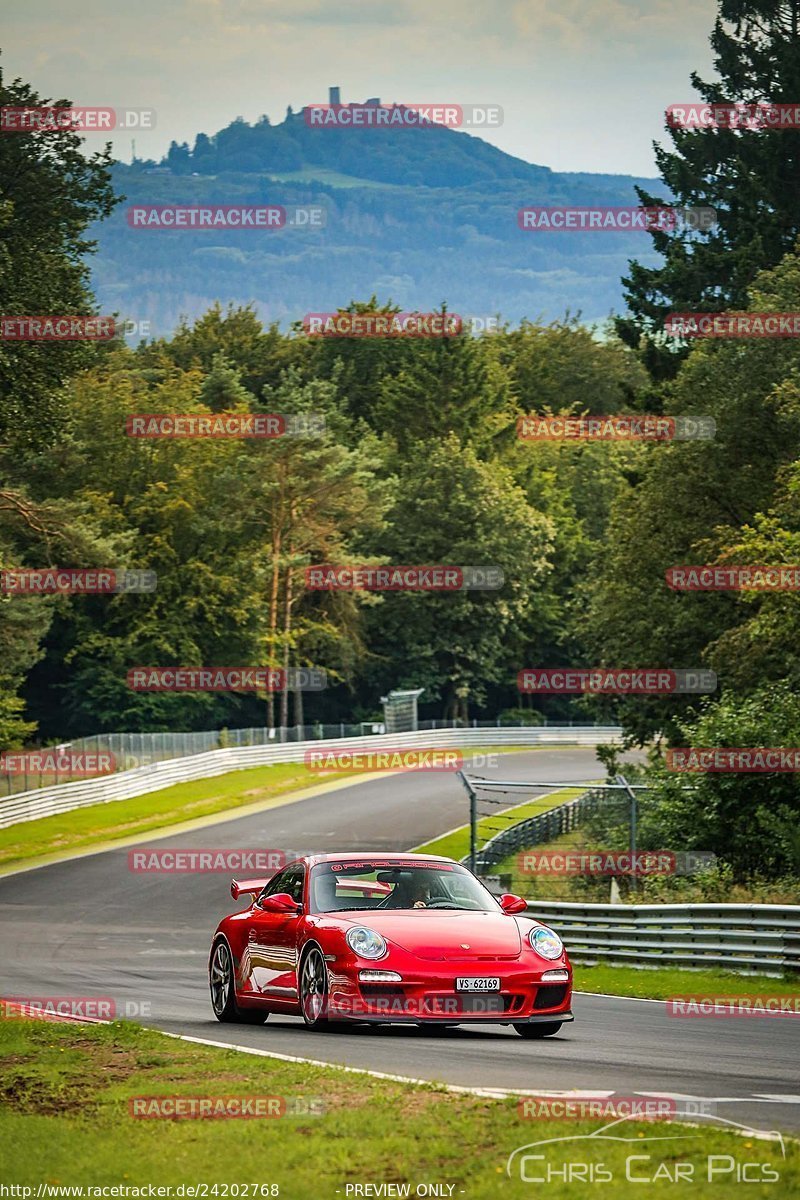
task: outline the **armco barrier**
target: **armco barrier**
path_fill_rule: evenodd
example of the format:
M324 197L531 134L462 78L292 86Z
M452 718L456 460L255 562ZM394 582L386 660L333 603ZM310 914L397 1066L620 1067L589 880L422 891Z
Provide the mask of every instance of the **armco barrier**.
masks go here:
M27 821L101 803L112 802L150 793L175 784L219 775L236 770L277 763L302 762L307 750L376 750L393 747L420 748L457 746L467 748L495 745L545 746L550 745L598 745L618 741L621 737L620 727L586 726L517 728L449 729L392 735L376 735L246 747L234 747L162 761L89 781L79 781L26 792L0 800L0 828Z
M302 726L230 728L194 731L108 732L74 739L58 746L59 752L73 754L109 754L117 771L124 771L170 759L183 758L220 749L348 738L361 738L387 732L382 721L368 721L359 723L311 724ZM38 787L60 785L81 778L80 772L70 775L68 766L48 780L37 770L19 774L0 770L0 798L23 793ZM421 732L468 729L472 731L490 729L498 731L501 741L510 729L525 729L524 722L498 717L493 720L420 720L415 729ZM548 723L545 718L541 727L547 729Z
M564 941L572 960L580 962L604 961L617 964L668 965L699 968L721 966L732 970L777 976L789 970L800 970L800 906L761 904L654 904L650 905L588 904L531 899L528 912L556 930Z

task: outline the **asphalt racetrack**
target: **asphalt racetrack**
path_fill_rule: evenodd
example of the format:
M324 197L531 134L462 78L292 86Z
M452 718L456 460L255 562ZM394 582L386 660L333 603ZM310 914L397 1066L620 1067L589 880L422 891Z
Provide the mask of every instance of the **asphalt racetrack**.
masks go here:
M800 1130L800 1020L793 1018L669 1018L663 1003L577 994L573 1006L576 1019L555 1037L538 1042L524 1042L509 1025L491 1029L477 1025L430 1031L415 1027L353 1026L334 1033L308 1033L299 1018L270 1017L263 1027L220 1025L214 1020L209 1003L206 970L210 937L219 918L232 909L228 876L220 874L143 874L129 871L127 848L112 850L0 878L0 996L93 996L114 998L119 1013L172 1032L415 1078L472 1087L528 1093L576 1090L604 1095L666 1094L715 1101L720 1116L758 1130ZM164 839L143 839L144 847L241 848L288 847L300 850L405 850L467 821L467 797L451 774L418 772L358 782L341 790ZM500 755L496 769L475 772L504 779L588 781L601 775L593 748L563 748Z

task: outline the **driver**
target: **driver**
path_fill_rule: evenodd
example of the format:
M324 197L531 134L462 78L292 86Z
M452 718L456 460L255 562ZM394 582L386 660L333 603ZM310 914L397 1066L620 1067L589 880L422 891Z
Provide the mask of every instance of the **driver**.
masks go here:
M408 888L408 901L409 907L416 908L414 909L427 907L431 899L431 890L429 885L423 877L418 877L415 881L411 882Z

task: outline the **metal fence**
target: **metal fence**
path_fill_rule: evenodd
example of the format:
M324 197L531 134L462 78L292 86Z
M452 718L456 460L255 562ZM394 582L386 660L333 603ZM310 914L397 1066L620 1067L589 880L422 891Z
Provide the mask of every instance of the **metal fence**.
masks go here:
M385 727L380 720L357 723L315 724L277 728L263 727L180 732L104 733L60 744L57 749L71 754L104 753L111 755L117 771L125 771L163 761L207 753L219 749L278 745L328 739L362 737L384 733ZM69 782L79 777L68 773L45 775L40 772L11 773L0 771L0 798ZM518 730L572 727L572 723L532 726L497 718L492 721L473 721L469 723L438 720L419 721L417 727L418 731L437 732L444 730Z
M514 852L531 848L542 843L549 842L575 829L603 801L604 795L601 791L589 790L582 796L535 816L520 821L503 830L488 841L476 854L475 869L478 874L486 874ZM464 856L463 862L468 862L470 856Z
M0 828L82 807L125 799L159 790L174 784L220 775L231 771L276 763L303 762L308 749L375 750L393 748L474 747L497 745L596 745L619 741L622 735L620 727L596 726L549 726L551 727L444 729L403 734L279 743L218 749L181 758L170 758L97 779L73 782L38 789L0 800Z
M800 969L800 906L761 904L654 904L650 905L592 904L534 900L530 901L531 913L559 932L573 961L643 965L672 965L693 968L716 967L776 976Z

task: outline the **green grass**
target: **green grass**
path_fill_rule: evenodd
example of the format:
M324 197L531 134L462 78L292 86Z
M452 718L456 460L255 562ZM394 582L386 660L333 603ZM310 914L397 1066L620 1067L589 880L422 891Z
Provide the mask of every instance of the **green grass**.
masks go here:
M414 848L419 852L439 855L460 859L467 855L470 849L470 834L469 825L465 825ZM514 823L538 814L574 799L585 791L587 784L579 788L563 789L521 804L513 809ZM479 847L498 833L510 826L509 814L502 811L479 819L477 830Z
M0 868L51 853L73 851L151 831L174 824L257 803L282 803L285 796L334 777L333 771L323 775L300 764L276 764L232 772L218 777L179 784L131 799L96 805L0 829Z
M498 1100L448 1093L435 1085L415 1086L304 1064L283 1062L172 1040L130 1024L80 1027L4 1019L0 1026L0 1177L6 1185L83 1187L206 1185L208 1196L236 1195L230 1185L239 1184L238 1197L269 1195L270 1184L284 1200L346 1200L348 1184L409 1183L412 1197L418 1184L453 1184L452 1196L478 1200L531 1197L542 1190L505 1173L507 1157L515 1149L538 1140L592 1133L608 1122L601 1119L547 1120L523 1118L516 1100ZM578 1141L540 1149L555 1169L563 1170L563 1162L602 1162L614 1178L601 1189L604 1197L637 1196L625 1178L625 1159L629 1154L652 1155L651 1162L636 1161L639 1173L679 1159L693 1167L697 1188L655 1183L646 1194L665 1197L699 1195L710 1200L729 1200L732 1174L705 1183L708 1154L729 1155L736 1161L766 1164L779 1172L781 1196L800 1193L800 1145L787 1140L785 1160L778 1144L711 1128L693 1129L673 1122L625 1122L624 1135L635 1143ZM144 1096L261 1096L290 1098L303 1109L321 1106L321 1114L260 1119L137 1119L130 1115L129 1100ZM577 1199L587 1196L587 1184L556 1182L546 1190L549 1197ZM309 1055L334 1037L309 1034ZM681 1141L649 1142L655 1136L681 1137ZM263 1031L264 1046L269 1047L269 1025Z
M800 994L800 976L789 975L778 978L737 974L719 969L689 970L671 967L646 969L602 963L594 966L574 964L574 988L581 991L653 999L665 999L672 996L694 995L730 997L752 995L767 996Z
M0 870L44 856L57 856L102 845L178 824L256 804L265 807L281 805L292 793L333 780L354 777L351 771L319 771L298 763L263 766L234 771L212 778L174 785L139 797L97 805L0 829ZM518 752L531 747L488 746L472 753L490 754ZM356 776L361 780L369 778L369 772ZM454 778L453 787L458 790L460 784Z

